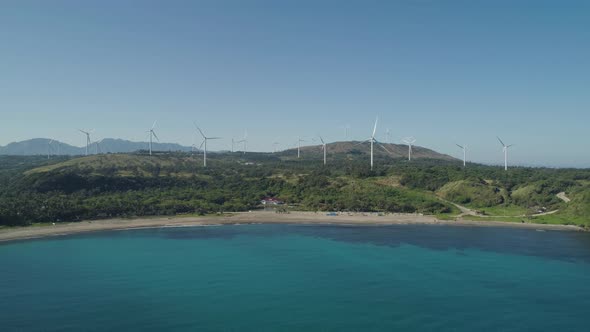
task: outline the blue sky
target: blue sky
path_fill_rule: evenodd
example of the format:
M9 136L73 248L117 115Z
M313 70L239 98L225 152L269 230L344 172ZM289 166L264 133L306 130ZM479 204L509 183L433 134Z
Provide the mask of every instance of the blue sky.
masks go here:
M96 128L96 138L113 137L144 141L152 121L158 120L157 132L161 140L191 145L197 141L192 122L197 121L207 134L228 139L211 143L211 149L228 149L231 137L240 137L247 128L252 149L269 152L275 139L285 146L293 145L299 135L310 139L321 133L329 141L344 140L344 126L350 125L352 138L367 139L375 117L379 116L379 134L382 141L387 127L396 143L409 134L417 138L417 144L459 157L461 152L454 143L469 145L469 160L500 164L503 156L496 135L515 145L509 157L516 164L590 167L590 1L159 1L1 1L0 5L0 145L35 137L52 137L80 147L85 139L75 128Z

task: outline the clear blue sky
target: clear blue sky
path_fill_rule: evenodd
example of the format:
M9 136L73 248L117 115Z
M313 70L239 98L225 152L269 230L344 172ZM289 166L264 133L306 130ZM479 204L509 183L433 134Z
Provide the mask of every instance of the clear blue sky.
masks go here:
M189 145L197 141L192 124L196 120L208 134L228 139L211 143L211 149L228 149L231 136L239 138L247 128L252 150L270 151L274 140L291 146L299 135L310 139L320 133L329 141L343 140L347 123L354 139L368 138L375 116L380 117L379 134L383 141L386 127L390 129L394 143L411 134L417 138L417 144L459 157L461 153L454 143L465 143L470 147L469 160L499 164L503 156L496 135L515 145L509 156L517 164L590 166L590 1L370 1L38 1L10 0L0 2L0 145L35 137L52 137L81 147L85 138L75 128L96 128L96 138L115 137L144 141L153 120L158 120L157 132L161 140Z

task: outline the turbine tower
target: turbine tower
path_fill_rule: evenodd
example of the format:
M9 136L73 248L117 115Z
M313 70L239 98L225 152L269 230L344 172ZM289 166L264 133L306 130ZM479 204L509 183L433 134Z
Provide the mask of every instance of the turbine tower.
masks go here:
M149 153L150 157L152 154L152 150L153 138L157 138L156 139L159 143L159 139L156 134L154 130L157 121L154 121L154 122L150 130L148 130L149 136Z
M47 159L50 159L51 151L52 151L51 149L51 145L54 141L52 138L48 143L48 148Z
M507 156L508 148L512 147L515 144L506 145L498 136L497 138L498 140L501 144L503 148L504 156L504 162L505 170L506 172L508 168L507 159L508 161Z
M456 144L457 146L463 150L463 165L465 168L466 164L466 152L467 146L465 145L461 146L463 145Z
M403 141L408 145L408 160L411 161L412 151L412 147L413 145L416 141L416 139L412 137L407 137L406 139L405 137Z
M327 163L327 146L325 142L321 136L319 136L320 140L322 144L323 156L323 164L326 165Z
M100 143L105 139L101 139L101 140L96 141L92 144L95 144L95 154L100 154L98 153L102 154L102 150L100 146Z
M200 148L204 146L203 155L204 156L203 159L204 167L207 167L207 141L210 140L220 139L222 137L207 137L199 127L198 127L195 122L195 126L203 138L203 142L201 144Z
M374 144L379 144L386 152L391 153L384 145L375 138L378 120L378 118L376 118L374 125L373 131L371 137L365 141L364 141L358 144L362 144L368 142L370 143L370 162L371 170L373 170L374 162Z
M243 144L243 154L246 154L248 139L247 141L248 134L246 129L244 133L244 137L240 142L244 143Z
M92 142L91 141L90 135L94 130L94 129L90 131L86 131L79 129L78 129L80 132L86 135L86 143L85 154L87 157L89 153L89 149Z
M274 142L273 143L273 153L276 153L277 151L277 147L280 143L276 141Z
M386 130L385 139L385 143L390 144L391 144L390 135L390 131L388 127Z
M371 170L373 170L374 162L374 158L373 154L374 150L374 143L376 142L375 137L377 127L378 119L379 118L376 118L372 135L370 138L370 162Z

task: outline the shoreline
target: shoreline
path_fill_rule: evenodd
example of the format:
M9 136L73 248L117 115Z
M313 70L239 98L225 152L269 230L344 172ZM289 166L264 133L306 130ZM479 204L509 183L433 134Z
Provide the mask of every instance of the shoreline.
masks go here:
M116 230L126 230L167 227L181 227L244 224L278 224L327 225L359 226L418 225L438 225L492 227L508 227L543 230L576 231L585 231L582 227L571 225L564 225L521 223L487 220L483 221L457 220L440 220L433 216L413 214L396 214L380 215L373 213L344 213L329 217L325 212L292 212L288 214L278 214L273 211L254 211L248 212L226 213L220 216L215 215L198 217L190 216L150 217L127 219L110 219L41 225L42 226L32 226L0 228L0 243L13 241L62 236L83 233Z

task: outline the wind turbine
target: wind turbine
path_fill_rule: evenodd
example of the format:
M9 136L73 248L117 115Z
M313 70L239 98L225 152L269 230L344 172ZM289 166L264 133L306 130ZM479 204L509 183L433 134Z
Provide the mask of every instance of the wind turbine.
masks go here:
M90 131L86 131L79 129L78 129L80 132L86 135L86 144L85 155L88 156L89 152L89 148L91 144L90 134L95 131L94 130L94 129Z
M364 141L358 144L362 144L368 142L370 143L370 162L371 170L373 170L374 162L374 144L376 143L380 145L386 152L391 153L385 146L378 141L375 137L377 127L378 119L377 117L374 124L374 126L373 131L371 137L365 141Z
M305 142L306 141L300 138L302 137L298 137L297 144L297 156L298 160L300 158L300 154L301 142Z
M51 145L54 141L52 138L48 143L48 148L47 159L50 159L51 151Z
M406 139L405 137L403 141L408 145L408 160L411 161L412 151L412 146L416 141L416 139L412 137L407 137Z
M320 140L322 144L323 154L323 164L326 165L327 161L327 146L325 142L321 136L319 136Z
M232 136L231 143L231 153L234 153L235 140Z
M273 143L273 153L276 153L277 151L277 147L280 143L276 141L274 142Z
M200 148L204 146L203 154L204 158L203 159L204 167L207 167L207 142L208 140L221 139L221 137L206 137L202 130L195 124L195 126L203 138L203 142L201 144Z
M498 140L501 144L503 148L504 156L504 162L505 170L506 172L508 168L507 163L507 156L508 148L512 147L515 144L506 145L498 136L497 138Z
M247 141L248 134L246 129L244 133L244 137L240 142L244 143L243 144L243 154L246 154L247 146L248 139Z
M466 164L466 152L467 146L465 145L461 146L463 145L456 144L457 146L463 150L463 165L465 168Z
M101 140L96 141L92 144L95 144L95 153L97 154L101 153L102 155L102 149L100 147L100 143L105 139L101 139Z
M390 135L390 131L388 127L386 130L385 139L385 143L390 144L391 144Z
M153 125L152 125L151 129L148 130L149 136L149 155L152 155L152 151L153 137L154 139L154 136L159 143L159 139L156 134L154 130L157 121L154 121Z

